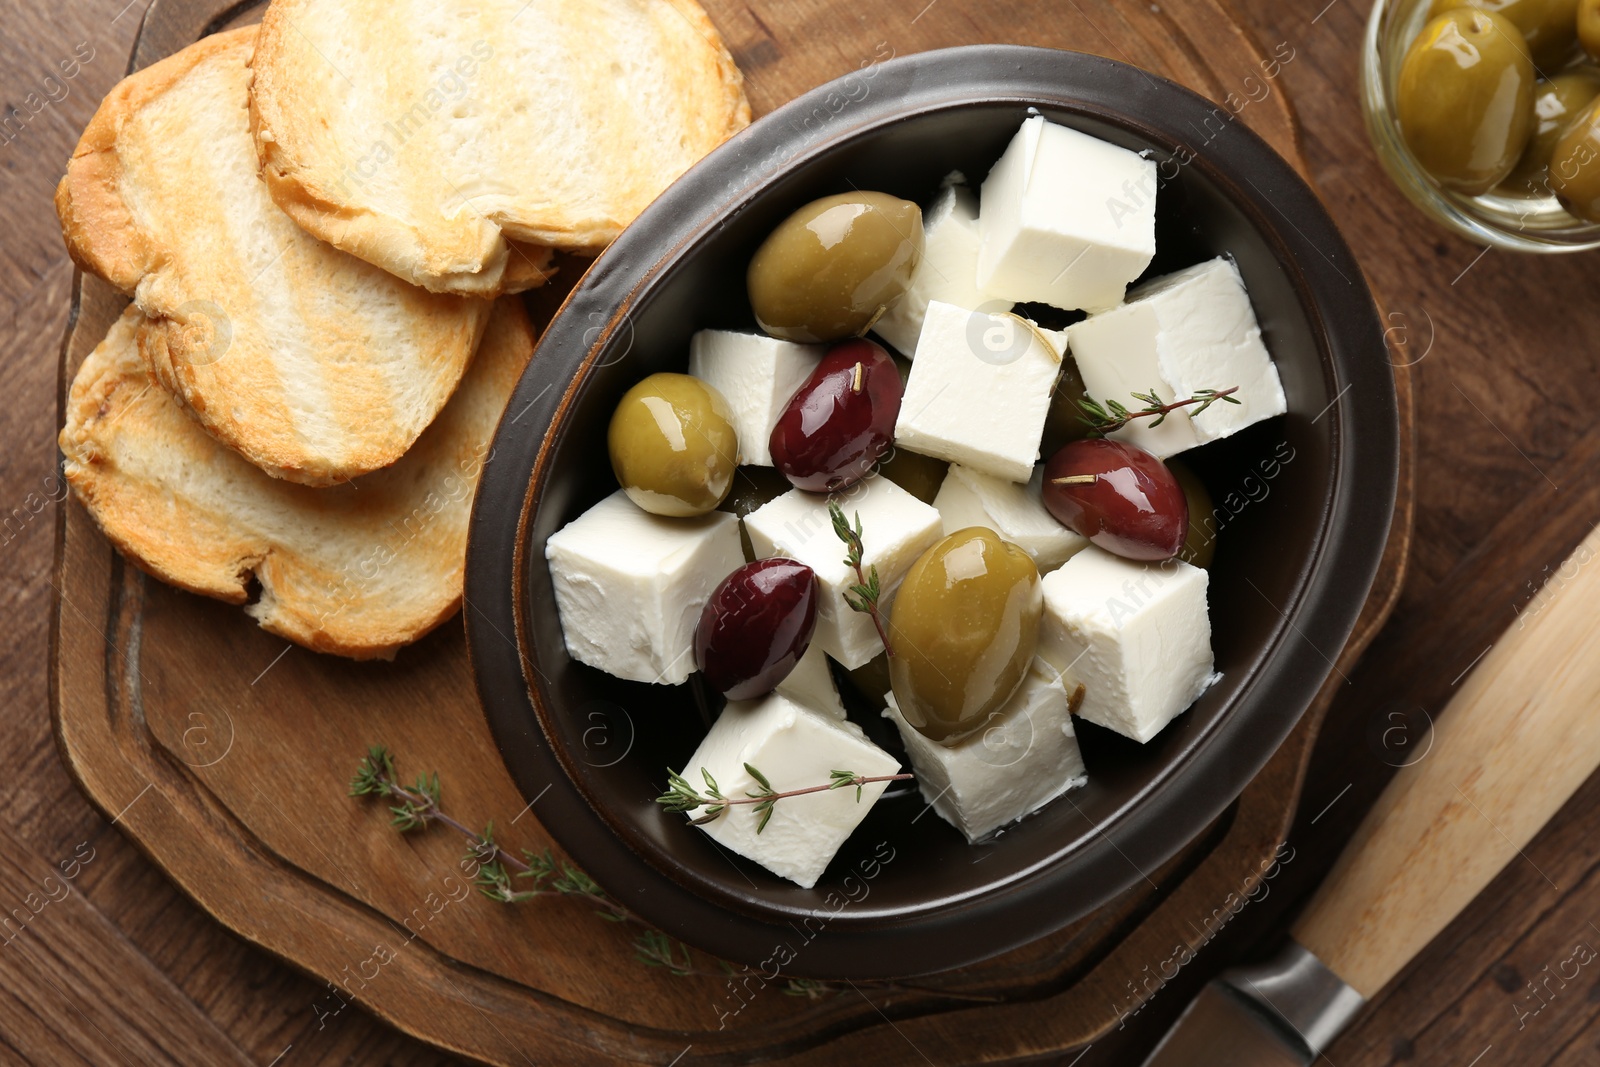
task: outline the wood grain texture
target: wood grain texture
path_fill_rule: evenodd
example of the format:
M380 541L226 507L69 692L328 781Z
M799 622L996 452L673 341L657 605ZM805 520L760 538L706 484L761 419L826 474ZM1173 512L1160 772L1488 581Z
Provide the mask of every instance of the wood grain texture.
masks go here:
M1265 50L1284 44L1296 52L1271 90L1296 102L1310 171L1408 346L1399 358L1414 359L1419 417L1418 530L1408 584L1395 616L1337 696L1310 768L1302 814L1288 834L1296 853L1265 899L1251 905L1121 1033L1097 1043L1078 1066L1133 1063L1195 984L1236 957L1265 948L1330 861L1390 774L1365 737L1372 718L1396 700L1438 710L1456 678L1514 618L1542 571L1564 558L1600 517L1600 435L1591 414L1600 399L1592 297L1594 257L1531 259L1481 251L1432 227L1389 186L1367 146L1355 100L1356 60L1366 3L1237 1ZM60 766L49 732L46 689L56 357L71 279L47 197L82 124L120 72L143 2L122 14L126 0L13 0L0 46L0 105L16 106L79 41L98 49L62 100L34 115L22 137L0 146L0 215L5 223L0 266L12 327L1 337L0 502L6 518L0 592L9 624L0 636L0 739L9 772L0 782L13 848L46 872L86 839L98 850L68 904L43 910L30 933L53 944L75 938L99 948L59 972L62 991L89 990L98 982L129 991L97 1021L107 1036L192 1003L208 1022L177 1015L174 1027L206 1026L224 1033L256 1063L438 1063L440 1057L352 1008L320 1025L311 1010L319 988L226 932L194 907L78 794ZM1600 852L1600 779L1591 779L1510 867L1387 989L1329 1054L1340 1067L1403 1063L1468 1065L1600 1063L1600 1009L1591 972L1559 985L1548 976L1583 938L1600 948L1591 926ZM0 1059L40 1063L127 1062L62 996L43 996L30 959L0 948L0 988L11 1003L28 996L32 1017L0 1008ZM1022 39L1006 27L1011 5L941 0L916 26L948 8L946 29L998 39ZM738 59L754 73L777 56L748 25ZM825 41L806 46L833 56L838 74L872 52ZM1531 1004L1528 982L1542 976L1545 1008L1520 1026L1514 1006ZM0 870L3 900L19 902L36 884ZM814 27L849 39L861 22L853 12ZM890 13L906 24L927 6L917 0ZM1117 55L1090 29L1078 45ZM940 1066L961 1061L935 1046L925 1050ZM179 1062L179 1054L150 1051L149 1062ZM157 995L161 984L175 986L177 1005Z
M457 631L431 638L391 667L369 669L285 649L228 608L172 592L121 565L76 505L67 506L58 576L64 609L56 649L59 742L69 767L92 798L186 891L237 933L332 983L313 1009L320 1025L354 1002L446 1048L489 1062L515 1062L521 1049L539 1047L570 1063L653 1062L693 1049L694 1062L837 1062L846 1036L852 1056L868 1050L889 1062L913 1062L923 1044L962 1047L973 1060L1006 1061L1081 1045L1115 1023L1151 953L1204 938L1192 919L1259 874L1281 839L1315 723L1312 715L1223 824L1119 901L1056 936L978 968L928 981L924 990L872 988L808 1003L765 991L745 1005L723 980L677 979L639 969L624 929L573 916L574 903L498 909L470 896L458 869L459 843L437 835L414 840L383 833L359 806L309 811L274 785L271 769L293 765L307 782L341 783L364 744L378 738L405 753L428 753L448 784L451 809L471 821L515 826L527 813L497 762L473 702ZM1226 84L1197 57L1227 55L1244 71L1266 67L1220 11L1173 8L1151 34L1184 23L1199 39L1167 61L1196 83ZM86 279L63 371L69 374L121 303L94 279ZM156 59L155 26L175 41L187 40L206 19L198 5L157 6L137 62ZM1396 592L1408 515L1403 509L1389 567L1346 665L1381 620ZM1292 118L1281 98L1251 115L1284 152L1294 151ZM548 845L534 815L506 836L522 848ZM785 56L796 91L825 77L796 72ZM1001 1003L973 1009L973 994Z
M1588 536L1454 692L1425 748L1390 783L1293 929L1291 934L1366 998L1374 996L1511 861L1600 764L1600 637L1594 628L1593 609L1600 591L1600 533Z
M1266 956L1405 756L1376 742L1396 709L1421 714L1408 743L1419 745L1460 681L1600 518L1600 433L1591 414L1600 396L1599 362L1591 341L1599 313L1591 298L1596 258L1490 254L1431 225L1390 185L1366 141L1357 106L1357 56L1368 5L1341 0L1301 5L1239 0L1246 20L1263 42L1286 42L1298 51L1281 80L1301 117L1305 151L1321 195L1364 264L1391 322L1395 359L1412 362L1418 413L1417 527L1408 581L1395 613L1335 702L1313 756L1301 812L1289 836L1298 856L1274 885L1273 896L1243 915L1223 951L1199 961L1146 1010L1139 1031L1097 1045L1078 1067L1136 1062L1182 1006L1186 993L1235 959ZM1593 908L1600 837L1600 778L1591 777L1510 865L1393 981L1327 1052L1326 1061L1345 1067L1403 1063L1533 1067L1600 1063L1600 988L1591 966L1572 981L1551 978L1582 941L1600 949Z

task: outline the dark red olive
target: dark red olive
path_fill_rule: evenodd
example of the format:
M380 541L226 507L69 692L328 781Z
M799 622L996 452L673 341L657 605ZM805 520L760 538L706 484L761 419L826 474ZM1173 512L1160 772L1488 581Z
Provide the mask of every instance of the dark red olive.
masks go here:
M1175 476L1157 456L1135 446L1106 439L1091 439L1067 443L1048 460L1043 475L1043 502L1054 518L1105 550L1133 560L1152 561L1170 559L1183 547L1188 529L1188 508L1185 494Z
M763 695L787 677L807 649L814 632L819 594L814 572L804 564L785 558L768 558L744 565L731 573L716 588L703 609L695 634L694 649L697 665L711 685L732 700L744 700Z
M903 395L903 383L891 357L880 345L862 338L834 344L789 403L777 422L769 441L774 464L796 488L819 493L839 491L867 476L890 446Z

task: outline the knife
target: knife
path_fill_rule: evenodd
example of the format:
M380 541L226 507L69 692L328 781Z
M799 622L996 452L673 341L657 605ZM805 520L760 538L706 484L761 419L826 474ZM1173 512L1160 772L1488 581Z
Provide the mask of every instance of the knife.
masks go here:
M1293 926L1287 948L1269 963L1228 969L1204 988L1145 1062L1145 1067L1308 1067L1367 1001L1412 960L1511 861L1600 764L1600 629L1595 626L1594 605L1600 598L1600 532L1597 527L1554 574L1513 625L1482 658L1440 715L1426 757L1398 771Z

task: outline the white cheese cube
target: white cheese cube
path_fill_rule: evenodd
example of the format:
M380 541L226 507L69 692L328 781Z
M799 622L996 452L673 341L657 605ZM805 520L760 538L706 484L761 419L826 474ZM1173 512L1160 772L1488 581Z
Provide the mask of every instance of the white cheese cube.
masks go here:
M721 511L694 518L664 518L642 511L619 490L555 533L545 546L566 646L575 660L628 680L666 684L683 683L695 669L691 640L702 610L714 588L744 562L737 518Z
M742 799L760 786L744 767L747 763L763 773L776 793L830 783L833 770L846 770L868 778L897 774L900 763L866 739L859 727L811 709L777 692L757 701L729 703L681 773L704 797L707 788L701 769L709 771L723 796ZM831 790L782 799L772 807L769 822L757 833L761 817L753 804L734 804L700 828L723 846L806 888L813 887L837 851L866 815L887 786L882 782L863 785L859 801L855 787ZM698 818L704 807L687 813Z
M840 721L846 720L847 715L825 654L814 640L789 675L775 687L775 691L813 710L823 712Z
M1043 302L1062 309L1102 310L1120 304L1127 286L1148 268L1155 252L1156 163L1133 152L1036 116L1025 121L982 185L977 283L982 290L1019 302Z
M772 431L784 409L818 364L826 346L799 344L762 335L703 329L691 337L689 373L715 388L728 401L740 448L740 462L747 465L773 466L769 446Z
M1091 545L1043 579L1044 611L1040 631L1037 660L1083 684L1086 692L1078 716L1145 743L1182 712L1214 681L1206 596L1208 572L1176 560L1159 563L1132 562Z
M813 643L848 669L860 668L883 650L870 616L848 608L843 595L859 579L845 563L846 547L834 532L828 510L829 497L794 490L769 502L745 518L745 527L758 558L789 557L813 568L821 590ZM881 475L873 475L834 498L853 527L858 514L863 528L863 571L876 565L884 592L882 602L886 618L894 593L914 560L941 537L939 513Z
M934 300L929 306L895 429L896 444L922 454L967 466L1013 482L1026 482L1032 475L1054 387L1061 371L1066 342L1066 334L1042 330L1010 313L989 314Z
M908 358L913 358L929 303L936 300L969 309L996 312L1010 310L1012 302L991 298L978 287L976 280L979 240L977 199L972 191L962 186L947 186L924 215L925 250L904 296L879 318L873 328L879 337Z
M936 812L974 842L1002 826L1032 814L1067 791L1085 785L1087 778L1069 712L1070 696L1062 679L1030 671L1017 691L986 728L950 747L930 740L904 721L891 693L885 714L898 728L922 794Z
M947 536L961 529L976 526L989 528L1006 540L1019 546L1033 558L1041 573L1047 573L1087 546L1089 540L1064 526L1046 510L1042 501L1043 467L1036 467L1030 481L1021 485L958 465L952 465L933 503L941 514L943 531Z
M1149 419L1136 420L1112 435L1163 457L1233 434L1254 423L1286 412L1286 400L1278 375L1265 346L1242 278L1231 259L1218 258L1145 283L1129 294L1128 303L1068 327L1071 349L1089 395L1103 404L1112 398L1132 408L1143 407L1129 397L1155 389L1165 403L1192 396L1199 390L1236 388L1237 405L1218 400L1196 417L1181 408L1153 428Z

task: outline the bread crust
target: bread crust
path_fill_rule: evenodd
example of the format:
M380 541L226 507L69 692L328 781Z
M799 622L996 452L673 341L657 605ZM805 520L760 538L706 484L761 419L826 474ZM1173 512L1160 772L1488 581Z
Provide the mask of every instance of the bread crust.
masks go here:
M258 31L247 27L208 37L118 83L91 119L57 189L55 203L69 253L76 263L133 296L145 316L136 339L152 376L216 438L273 476L309 485L332 485L383 468L400 457L444 405L471 359L490 314L487 302L426 293L308 235L278 210L255 173L254 144L248 129L248 61Z
M510 30L492 42L463 27L448 41L419 50L414 7L403 0L273 0L264 16L250 96L251 121L264 180L278 205L310 233L432 291L491 294L526 288L544 276L515 257L532 246L595 255L685 168L751 121L740 72L706 12L691 0L484 0L482 17ZM460 54L456 69L484 70L482 92L463 92L460 117L449 108L430 109L441 97L422 71L434 72ZM660 95L653 103L615 98L611 83L631 80L630 89ZM631 63L652 48L662 69L636 73ZM493 67L502 54L535 56L528 62ZM526 89L544 83L577 86L567 93ZM494 156L497 166L483 174L476 165L479 153ZM624 29L645 34L649 47L619 37ZM565 47L542 48L544 37L565 41ZM407 156L411 136L427 145ZM346 73L345 64L369 64Z
M132 305L80 367L72 385L59 441L71 490L125 557L154 577L188 591L245 607L263 628L312 650L360 659L387 658L450 618L460 606L468 522L473 493L499 417L533 349L534 333L518 298L497 302L479 356L444 412L397 464L347 485L321 490L272 479L203 433L172 398L151 383L137 350L142 314ZM252 580L259 583L260 596L248 605Z

